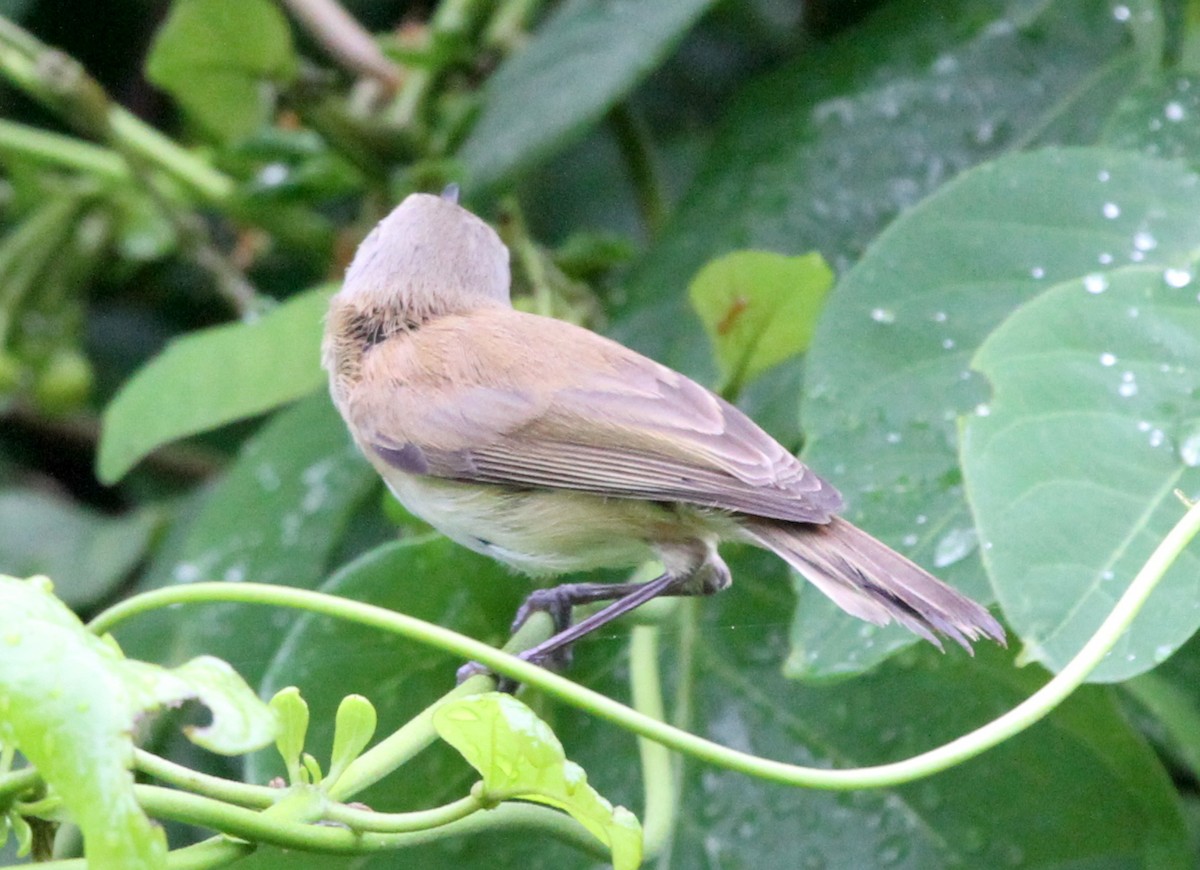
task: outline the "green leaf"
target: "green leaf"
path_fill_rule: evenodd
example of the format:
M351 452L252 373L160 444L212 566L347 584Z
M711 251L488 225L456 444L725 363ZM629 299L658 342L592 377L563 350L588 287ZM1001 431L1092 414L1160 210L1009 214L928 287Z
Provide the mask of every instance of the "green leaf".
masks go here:
M1200 75L1170 75L1160 74L1141 83L1122 99L1105 126L1102 139L1107 144L1117 148L1142 151L1151 156L1184 160L1194 168L1200 168Z
M1200 416L1193 399L1200 391L1200 313L1191 271L1138 265L1064 282L1020 308L984 341L971 364L989 380L993 393L981 412L967 418L962 431L962 463L968 495L983 544L983 558L1008 621L1023 639L1025 655L1059 671L1092 635L1139 568L1185 510L1173 492L1200 493ZM1200 556L1184 551L1112 653L1090 678L1097 681L1119 681L1153 668L1200 628L1200 612L1192 605L1200 595ZM1180 179L1196 205L1200 185ZM1200 230L1193 219L1194 244L1200 247ZM1150 179L1139 173L1129 183L1142 185Z
M205 329L174 340L160 355L149 362L126 383L105 410L96 472L101 480L112 484L152 450L172 441L264 412L313 392L325 381L319 363L321 324L333 288L323 287L298 295L257 320Z
M304 751L309 719L309 712L307 704L296 687L290 686L275 692L269 703L279 722L280 726L275 742L276 749L283 761L288 773L288 780L291 785L301 784L301 758Z
M485 85L483 111L458 156L468 171L468 184L475 190L491 189L575 140L655 69L692 25L712 4L714 0L676 0L670 3L645 3L638 0L568 0L539 28L531 43L501 66Z
M1161 672L1143 674L1124 683L1122 687L1154 719L1164 735L1158 744L1167 746L1168 757L1179 762L1194 776L1200 773L1200 707L1192 685L1179 683Z
M956 419L987 400L987 384L967 366L977 347L1020 304L1058 284L1136 263L1162 270L1186 263L1200 243L1200 218L1194 177L1180 166L1127 153L1095 149L1063 149L1012 156L967 173L893 224L833 293L809 351L802 417L808 430L805 460L843 492L853 520L979 600L989 599L989 585L980 564L974 524L962 493ZM820 595L807 589L801 594L789 667L796 675L818 678L864 670L913 638L893 627L878 633L839 612ZM1004 601L1006 614L1015 603L1010 595Z
M369 743L376 730L378 718L374 707L369 700L360 695L351 694L346 696L338 707L336 717L329 769L326 781L330 786L335 783L347 766L359 756Z
M702 378L710 370L698 322L686 309L681 280L718 255L735 249L752 248L795 254L817 249L840 273L853 263L887 223L968 167L1036 141L1091 143L1117 97L1135 83L1139 60L1129 37L1129 25L1116 20L1108 4L1094 0L1050 0L1033 4L1003 0L963 0L952 15L935 14L925 0L891 0L831 43L815 46L744 88L726 111L703 164L661 238L627 280L627 300L617 319L617 336L670 365Z
M353 446L344 424L325 395L316 395L277 415L246 444L237 461L205 501L170 563L160 566L150 583L189 582L200 580L252 581L312 588L324 577L330 555L341 543L351 516L378 484L378 477ZM294 618L292 614L246 605L216 604L152 614L117 631L123 639L129 634L145 653L176 660L217 649L254 685Z
M55 578L57 595L77 610L93 605L126 578L143 557L152 536L161 522L160 511L149 508L114 517L104 515L64 498L30 488L15 487L0 490L0 563L5 569L21 575L44 574Z
M141 714L190 699L200 700L212 712L212 724L188 733L194 741L214 751L236 754L263 746L274 737L275 718L225 662L202 657L173 670L125 658L113 642L93 636L62 602L55 598L45 577L25 581L0 575L0 640L5 648L0 660L0 741L18 748L55 790L83 832L88 864L99 867L153 868L166 866L166 841L161 829L151 824L135 801L131 768L133 753L132 730Z
M268 0L175 0L151 47L146 66L147 79L172 95L186 113L211 135L225 141L243 139L267 123L274 103L267 85L287 83L295 75L297 61L288 22L276 5Z
M386 733L399 727L455 685L455 669L463 663L442 652L363 626L308 614L293 620L285 639L279 645L261 683L265 693L286 685L300 686L313 712L309 746L336 743L335 714L350 692L370 698L377 709L379 730ZM382 545L343 567L320 587L322 591L392 609L501 645L507 638L509 626L528 582L492 560L474 553L438 535L430 534ZM428 805L461 796L469 786L460 761L452 752L429 750L405 766L403 776L357 798L377 808ZM249 759L248 778L263 781L278 774L278 756L260 752Z
M762 251L740 251L723 256L707 264L693 279L689 289L691 301L713 343L722 373L722 382L734 390L776 365L807 350L825 296L833 282L833 273L818 253L793 257Z
M839 870L882 867L909 870L1012 867L1183 868L1194 864L1169 777L1154 754L1128 724L1107 687L1089 687L1077 693L1033 729L971 761L907 786L840 794L782 787L694 763L686 764L672 866L777 867L779 855L802 855L811 865ZM731 552L736 582L731 589L703 602L689 700L695 729L730 746L795 763L846 768L900 760L958 737L1009 710L1043 684L1048 675L1038 667L1016 668L1009 653L988 644L973 657L940 653L922 644L858 679L822 686L790 683L778 673L777 661L787 636L775 617L788 603L787 589L766 554ZM591 753L572 747L572 755L592 771L606 750L601 740ZM684 654L664 634L663 661L676 661ZM576 720L555 721L558 734L572 733ZM604 789L615 801L624 797Z
M1126 721L1107 687L1091 686L1078 693L1027 734L936 777L904 787L841 794L790 788L689 760L684 766L670 863L674 867L790 867L805 862L828 870L972 868L1189 868L1194 863L1170 780L1156 757ZM821 686L796 683L779 673L789 640L785 615L792 602L785 568L773 556L753 549L730 547L725 553L736 579L732 588L682 609L699 614L699 622L665 625L660 635L665 698L685 703L691 730L740 749L787 761L844 768L898 760L961 735L1001 714L1036 690L1048 677L1040 667L1016 668L1006 652L985 646L972 658L918 646L859 679ZM314 707L313 730L327 729L342 692L358 691L380 702L380 727L386 732L413 717L453 684L453 659L361 628L307 616L271 667L277 683L298 682ZM436 538L419 545L392 544L347 570L344 580L326 590L412 613L492 640L502 639L523 582L459 547ZM584 711L550 703L540 710L597 789L615 803L640 807L644 788L635 738ZM411 866L473 870L501 867L595 868L596 859L526 830L486 832L405 852ZM403 769L360 798L375 808L418 808L459 797L471 785L462 760L440 743L410 760ZM612 697L629 697L629 669L623 636L591 636L577 644L569 677ZM272 764L249 772L262 782L277 772L278 758L262 752L251 758ZM381 870L395 866L394 854L362 859L362 869Z
M583 769L566 758L561 743L550 728L519 700L504 693L488 693L445 702L434 711L433 722L440 737L455 747L482 776L485 799L496 801L518 799L541 803L564 810L609 847L612 853L614 870L635 870L642 862L642 832L636 817L626 809L614 806L589 785Z

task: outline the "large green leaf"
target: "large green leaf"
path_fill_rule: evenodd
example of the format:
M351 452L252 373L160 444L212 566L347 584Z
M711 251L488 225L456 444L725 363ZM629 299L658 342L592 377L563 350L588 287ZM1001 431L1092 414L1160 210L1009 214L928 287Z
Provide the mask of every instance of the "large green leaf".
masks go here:
M670 866L756 868L824 867L828 870L1026 867L1190 868L1191 856L1170 781L1155 757L1128 726L1107 689L1090 686L1027 734L965 765L911 786L843 794L788 788L686 760ZM667 699L686 698L691 729L727 745L798 763L850 767L896 760L967 732L1019 702L1047 679L1040 667L1016 668L1008 655L991 646L972 657L920 647L858 680L813 688L787 679L778 670L787 645L786 611L790 598L786 573L772 556L745 548L727 553L737 580L730 590L695 603L702 619L693 631L678 631L669 622L661 636ZM277 657L268 684L300 680L306 694L315 694L311 749L323 752L335 703L343 692L358 691L391 708L387 732L449 688L454 663L444 656L320 619L306 618ZM473 613L500 635L508 612L486 576L456 567L466 560L485 561L437 540L422 546L420 572L363 560L361 583L346 579L329 589L431 618L438 609L420 610L422 576L429 593L442 599L446 624L462 627ZM575 709L543 702L537 708L601 794L642 813L642 787L635 739ZM359 865L381 870L399 864L465 870L489 867L594 868L594 859L527 832L510 831L375 857ZM463 794L473 779L459 761L426 751L368 794L365 801L380 808L428 806ZM628 666L621 654L622 632L581 641L569 675L614 697L628 698ZM251 866L319 866L277 857ZM273 775L275 767L260 767L255 779ZM389 558L403 560L398 544Z
M458 663L442 652L351 623L306 615L294 620L265 673L261 690L268 695L290 685L298 686L312 711L308 751L321 755L332 740L334 713L343 697L354 692L368 697L378 710L381 733L398 727L453 686ZM375 604L444 625L497 644L502 643L527 583L494 561L471 552L437 535L432 534L382 545L342 568L319 588L325 592ZM465 764L444 748L421 755L416 773L407 768L365 799L374 807L419 806L420 797L432 790L440 801L463 795L472 781ZM281 772L278 754L266 752L253 756L246 776L262 782Z
M991 598L978 557L974 525L963 496L957 451L956 418L987 399L987 384L967 367L979 343L1020 304L1058 283L1140 262L1161 269L1185 264L1200 241L1200 211L1194 178L1182 167L1128 153L1093 149L1067 149L1012 156L969 172L893 224L838 287L825 311L808 358L808 387L802 411L809 437L805 459L844 492L852 518L976 598ZM866 668L909 639L898 629L876 634L839 613L819 595L805 593L798 611L791 670L815 678Z
M688 29L712 4L714 0L675 0L669 3L648 3L637 0L568 0L540 27L529 45L506 62L485 85L483 110L471 134L458 155L468 170L468 184L475 190L491 188L541 160L582 135L583 131L623 98L658 65Z
M324 576L328 561L346 533L349 518L377 484L377 475L359 455L328 397L319 394L279 414L249 441L226 476L207 497L168 564L160 566L151 583L210 580L251 581L313 588ZM157 613L119 631L136 633L148 647L144 652L177 659L204 652L216 652L228 659L254 685L294 618L292 614L241 605L214 605Z
M275 718L225 662L208 657L195 659L173 670L125 658L113 643L91 634L61 601L53 597L47 578L25 580L0 575L0 632L5 652L0 658L0 744L20 750L59 796L84 835L86 858L95 867L153 868L166 867L166 838L141 810L132 791L133 730L136 721L143 713L198 698L212 712L212 723L189 733L193 740L211 750L236 754L259 748L274 738Z
M170 93L187 113L205 130L221 140L237 140L247 136L268 122L273 105L267 85L285 83L294 75L297 63L288 22L277 5L267 0L175 0L165 22L157 33L145 66L148 80Z
M0 488L0 565L6 571L21 575L43 574L55 578L56 594L74 608L85 608L94 604L124 579L144 556L152 535L161 522L160 511L150 507L121 516L110 517L48 492L24 487Z
M210 328L177 339L132 377L106 408L96 470L101 480L112 484L141 459L160 445L237 420L259 414L313 392L325 380L319 364L320 325L333 288L319 288L295 297L257 320Z
M784 789L688 762L682 791L681 826L673 862L677 866L777 867L792 866L913 868L1159 868L1192 866L1191 856L1170 781L1153 754L1127 724L1107 690L1083 690L1029 732L959 767L904 787L840 794ZM1021 701L1047 678L1039 668L1015 669L1008 655L991 645L970 658L955 650L943 655L925 645L909 651L867 677L823 687L791 685L777 673L776 660L785 641L785 628L767 615L787 604L780 584L750 580L722 594L703 628L693 677L702 734L746 750L796 762L847 767L902 759L965 733ZM755 630L758 644L747 644L742 635ZM582 764L592 764L585 753L573 752Z
M1153 156L1188 161L1193 168L1200 167L1200 76L1179 74L1169 76L1162 74L1143 81L1120 101L1104 128L1103 141L1114 147L1142 150Z
M1021 636L1028 656L1060 670L1091 636L1150 553L1185 510L1173 491L1200 494L1200 360L1200 311L1190 271L1134 266L1063 283L1018 309L981 346L972 363L992 384L986 413L968 416L962 433L962 462L967 491L983 544L983 558L1007 619ZM1096 680L1120 681L1154 667L1200 628L1200 556L1185 551L1116 648L1091 677ZM1200 204L1200 187L1192 183L1193 208Z
M727 112L703 166L662 237L633 275L617 334L658 359L697 375L710 371L697 320L686 310L685 283L706 261L730 250L747 247L795 254L817 249L839 272L854 261L887 222L964 169L1032 141L1090 143L1117 95L1133 85L1139 59L1128 36L1128 25L1115 19L1106 0L1050 0L1040 3L964 0L949 14L922 0L894 0L832 43L816 47L744 89Z

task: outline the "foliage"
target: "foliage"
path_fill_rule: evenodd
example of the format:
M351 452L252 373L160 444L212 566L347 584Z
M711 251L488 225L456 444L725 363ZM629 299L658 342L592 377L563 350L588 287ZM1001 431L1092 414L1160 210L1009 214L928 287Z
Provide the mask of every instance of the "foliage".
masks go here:
M95 866L396 867L635 867L1188 867L1196 864L1200 644L1193 534L1199 489L1200 19L1184 0L880 0L871 4L600 0L350 4L373 34L329 1L164 0L153 32L104 20L114 52L98 44L87 4L65 17L48 1L0 1L0 574L51 574L59 598L42 582L0 578L0 832L0 859L86 854ZM655 602L634 626L580 643L565 680L493 651L535 644L550 629L536 618L509 641L508 624L529 583L429 531L397 508L353 447L325 392L318 353L325 304L357 242L401 196L454 182L512 249L517 304L600 329L722 392L844 492L850 518L997 611L1010 630L1009 648L940 654L900 630L855 622L763 552L729 547L734 589L702 602ZM492 693L494 678L452 679L467 658L524 682L521 700ZM189 698L212 711L207 729L165 709ZM243 758L200 757L178 726L209 748Z

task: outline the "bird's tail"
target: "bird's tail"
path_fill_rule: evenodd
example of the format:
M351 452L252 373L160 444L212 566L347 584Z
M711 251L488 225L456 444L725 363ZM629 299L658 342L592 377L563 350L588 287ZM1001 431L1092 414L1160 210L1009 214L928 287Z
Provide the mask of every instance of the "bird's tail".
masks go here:
M971 642L984 635L1002 644L1006 642L1004 630L985 608L951 588L848 521L836 517L826 524L806 524L758 518L744 518L740 523L752 542L776 553L846 612L880 626L893 620L941 647L937 634L946 635L971 652Z

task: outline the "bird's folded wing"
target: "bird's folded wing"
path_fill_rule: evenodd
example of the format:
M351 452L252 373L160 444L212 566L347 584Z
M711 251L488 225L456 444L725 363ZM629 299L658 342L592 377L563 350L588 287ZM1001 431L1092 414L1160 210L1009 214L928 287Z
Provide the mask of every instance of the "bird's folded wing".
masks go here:
M506 311L446 318L372 348L364 361L362 382L349 399L349 411L369 450L407 472L502 485L577 490L606 496L680 502L792 521L824 522L842 506L840 496L737 409L689 379L594 333L554 320Z

